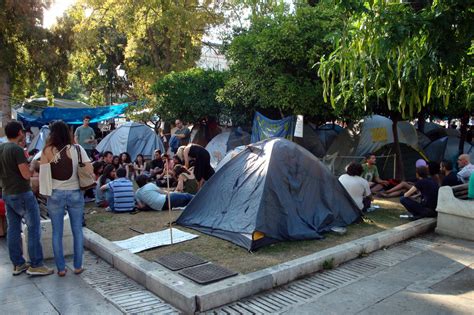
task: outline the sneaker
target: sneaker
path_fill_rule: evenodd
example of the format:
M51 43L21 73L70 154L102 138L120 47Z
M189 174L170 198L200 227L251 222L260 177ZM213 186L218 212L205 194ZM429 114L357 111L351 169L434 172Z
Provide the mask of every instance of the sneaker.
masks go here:
M87 197L85 197L84 200L85 203L91 202L95 201L95 198Z
M110 207L106 207L105 210L107 212L112 212L112 209Z
M30 265L25 262L21 265L17 266L14 266L13 274L14 276L19 275L27 270L30 266Z
M32 267L30 266L26 272L28 275L35 276L43 276L50 275L54 273L54 270L45 266L36 267Z

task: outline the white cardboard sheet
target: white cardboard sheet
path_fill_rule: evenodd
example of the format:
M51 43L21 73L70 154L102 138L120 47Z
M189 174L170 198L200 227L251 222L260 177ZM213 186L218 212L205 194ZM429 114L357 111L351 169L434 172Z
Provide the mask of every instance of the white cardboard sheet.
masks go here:
M170 233L169 229L167 229L162 231L150 233L147 233L124 240L120 241L113 242L120 247L127 249L133 253L137 253L148 249L162 246L167 245L171 245ZM190 233L184 232L176 228L172 228L173 240L173 244L182 242L193 239L199 236Z

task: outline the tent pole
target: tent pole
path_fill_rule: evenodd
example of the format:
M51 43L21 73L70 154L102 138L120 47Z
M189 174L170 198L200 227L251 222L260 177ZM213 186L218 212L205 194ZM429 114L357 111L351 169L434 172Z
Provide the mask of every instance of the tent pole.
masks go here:
M172 222L171 207L170 194L169 175L169 157L167 157L166 162L166 168L167 186L167 194L168 204L169 222L170 236L171 244L173 244Z
M393 162L394 164L393 171L394 169L393 174L393 178L396 178L396 164L397 156L395 152L394 156L394 160Z

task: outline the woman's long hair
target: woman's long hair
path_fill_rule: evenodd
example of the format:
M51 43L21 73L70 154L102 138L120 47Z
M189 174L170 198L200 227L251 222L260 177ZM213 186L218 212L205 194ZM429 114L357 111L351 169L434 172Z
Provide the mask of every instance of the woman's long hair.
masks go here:
M145 162L144 160L144 156L142 154L138 154L134 162L135 163L141 166L143 166ZM141 163L138 162L138 157L141 157Z
M123 152L119 155L120 159L120 164L125 163L131 163L132 161L131 162L131 157L129 153L125 152ZM125 161L122 160L122 156L124 155L126 156Z
M57 150L61 150L67 145L71 145L73 142L72 134L67 124L62 121L55 121L50 125L49 130L50 128L50 133L47 139L46 143L45 148L50 147L56 148Z
M102 186L106 184L106 180L108 179L113 180L113 179L111 176L111 172L114 171L115 171L115 169L114 165L110 164L108 164L104 169L103 173L99 180L100 186Z

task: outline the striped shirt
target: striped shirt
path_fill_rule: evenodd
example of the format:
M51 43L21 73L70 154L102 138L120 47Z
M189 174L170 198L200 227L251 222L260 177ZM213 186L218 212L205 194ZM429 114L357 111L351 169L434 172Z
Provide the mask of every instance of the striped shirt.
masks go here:
M132 211L135 205L134 195L133 184L129 179L125 178L118 178L106 184L108 188L112 193L114 202L112 210L116 212L121 212Z

